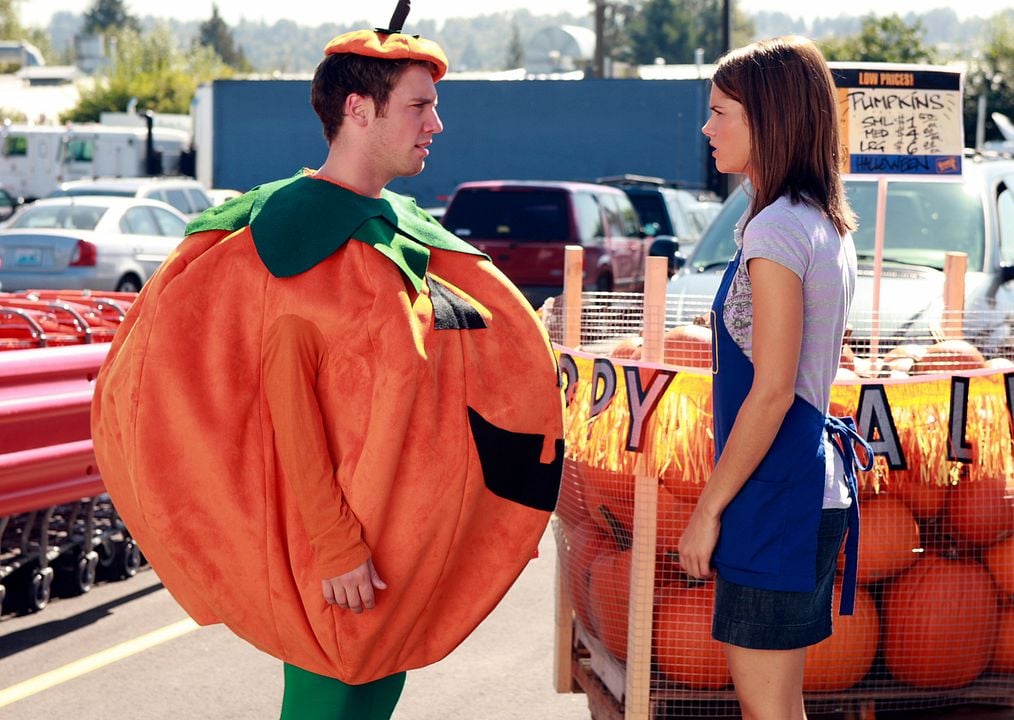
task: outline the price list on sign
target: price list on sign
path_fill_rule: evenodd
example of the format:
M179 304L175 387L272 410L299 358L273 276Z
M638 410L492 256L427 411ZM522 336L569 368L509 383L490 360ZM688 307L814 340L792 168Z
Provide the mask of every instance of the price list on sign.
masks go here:
M843 146L843 171L851 173L945 175L960 174L964 143L962 107L962 76L959 71L919 66L902 66L895 68L879 65L875 67L831 67L838 93Z

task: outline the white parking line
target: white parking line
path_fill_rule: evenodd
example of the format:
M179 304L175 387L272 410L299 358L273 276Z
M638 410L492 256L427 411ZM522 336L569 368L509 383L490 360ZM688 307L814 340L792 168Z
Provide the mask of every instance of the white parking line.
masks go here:
M0 690L0 709L8 705L136 654L189 633L199 627L192 619L188 618L172 624L73 662L61 667Z

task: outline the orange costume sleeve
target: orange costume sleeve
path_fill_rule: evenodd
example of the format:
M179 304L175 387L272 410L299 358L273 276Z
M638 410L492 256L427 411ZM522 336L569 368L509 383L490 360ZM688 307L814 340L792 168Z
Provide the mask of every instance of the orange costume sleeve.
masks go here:
M308 536L322 579L332 578L356 568L369 558L370 552L363 540L361 525L347 504L336 479L337 449L329 449L317 396L318 388L317 375L326 351L323 335L311 322L293 315L279 317L266 331L262 364L264 394L270 409L278 473L290 487Z

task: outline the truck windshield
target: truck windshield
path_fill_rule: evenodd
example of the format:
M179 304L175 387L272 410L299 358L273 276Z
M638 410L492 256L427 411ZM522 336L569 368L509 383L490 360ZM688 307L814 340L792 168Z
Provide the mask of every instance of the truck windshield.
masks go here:
M517 188L474 188L461 190L451 202L443 219L444 226L460 237L467 239L485 239L536 242L566 241L569 236L568 206L565 192L552 190Z
M985 259L985 232L983 202L972 177L963 181L889 181L885 223L884 260L929 267L943 270L946 252L962 252L968 254L968 271L982 271ZM735 225L747 207L747 194L740 187L728 199L719 215L707 229L691 260L691 269L702 272L724 266L736 252L733 234ZM858 219L858 228L853 234L857 255L871 258L874 252L877 184L872 180L851 178L844 182L849 201Z

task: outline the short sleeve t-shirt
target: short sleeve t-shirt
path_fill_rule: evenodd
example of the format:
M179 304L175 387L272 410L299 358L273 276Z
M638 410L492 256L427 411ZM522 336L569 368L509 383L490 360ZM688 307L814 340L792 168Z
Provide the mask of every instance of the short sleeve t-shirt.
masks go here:
M734 340L748 358L752 358L753 307L748 261L757 257L771 260L795 273L803 282L803 335L795 388L796 394L823 413L827 412L830 402L830 389L839 365L842 342L856 280L856 255L851 235L840 236L830 219L819 209L803 202L793 203L788 196L783 196L760 212L741 230L749 211L741 218L736 230L736 243L742 250L742 259L731 286L723 311L723 319ZM827 470L824 507L846 507L850 504L839 457L826 440Z

